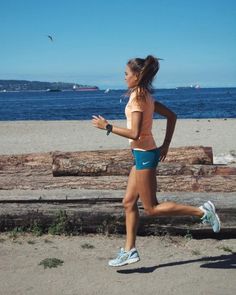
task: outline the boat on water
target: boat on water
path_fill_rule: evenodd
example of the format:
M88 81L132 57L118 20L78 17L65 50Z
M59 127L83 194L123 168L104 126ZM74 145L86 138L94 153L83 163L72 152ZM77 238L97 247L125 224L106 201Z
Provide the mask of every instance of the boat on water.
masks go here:
M47 92L61 92L63 90L59 89L47 89Z
M97 91L100 89L96 86L82 86L74 85L73 88L74 91Z
M199 84L197 84L195 85L186 86L180 87L176 87L176 89L181 89L179 90L184 89L197 89L201 88Z
M105 90L104 93L109 93L110 91L110 89L109 88Z

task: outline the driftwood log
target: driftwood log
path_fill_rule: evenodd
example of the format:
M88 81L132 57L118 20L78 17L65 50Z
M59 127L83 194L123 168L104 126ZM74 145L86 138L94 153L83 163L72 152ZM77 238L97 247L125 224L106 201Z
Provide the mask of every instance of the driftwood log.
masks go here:
M0 190L24 189L44 189L67 188L74 189L78 188L89 189L112 189L114 190L125 189L127 185L127 176L110 176L88 177L90 176L54 177L51 175L46 176L28 175L22 176L23 175L14 176L0 176ZM162 192L188 191L199 192L231 192L236 191L236 175L232 175L222 176L218 175L214 176L202 176L180 175L175 175L173 176L157 176L157 191Z
M53 153L53 166L52 170L54 176L84 176L117 175L128 175L130 168L133 164L133 158L130 150L110 150L106 151L73 152L67 153ZM200 164L213 164L213 153L211 147L193 146L195 147L190 147L170 148L169 152L165 160L166 163L171 163Z
M21 227L28 230L36 225L41 228L46 232L51 225L59 223L62 230L66 233L72 233L76 234L85 233L124 233L125 227L124 220L125 222L124 210L122 204L123 191L92 191L78 190L74 193L66 192L57 193L52 190L49 195L46 191L38 191L34 193L27 191L19 196L14 197L14 191L7 199L1 192L0 199L0 231L10 230L16 227ZM198 218L183 216L150 217L145 214L141 203L138 203L140 214L140 221L138 233L140 235L171 233L184 235L189 233L195 236L204 236L217 238L224 237L236 238L236 200L234 194L230 193L220 193L212 195L204 193L182 193L171 195L158 195L158 200L161 202L169 200L190 205L199 206L209 198L217 205L217 211L221 219L222 226L219 234L213 233L211 228L200 223Z
M23 189L35 189L69 188L104 189L125 189L127 184L127 178L132 162L130 151L124 150L120 151L107 151L91 152L69 153L52 153L0 156L0 190ZM165 162L160 162L157 169L157 181L158 185L157 190L162 192L167 191L204 191L208 192L213 191L223 191L227 192L236 191L236 168L225 165L209 165L183 163L183 158L178 159L177 155L189 153L188 159L190 159L190 150L198 150L200 147L186 147L187 152L184 152L185 148L174 148L176 162L172 162L171 153L171 148ZM52 168L53 166L57 175L65 173L67 175L74 174L80 176L60 177L53 177ZM102 159L107 162L102 169L95 168ZM208 162L201 157L195 156L195 161ZM90 166L80 165L79 157L84 164L89 159ZM112 157L104 160L108 154ZM206 148L208 155L210 149ZM205 150L202 146L200 149Z

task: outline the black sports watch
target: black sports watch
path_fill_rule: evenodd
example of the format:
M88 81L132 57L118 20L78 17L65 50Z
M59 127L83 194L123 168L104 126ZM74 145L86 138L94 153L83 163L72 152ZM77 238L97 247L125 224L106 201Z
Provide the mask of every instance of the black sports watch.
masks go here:
M107 134L108 136L112 131L113 126L111 124L107 124L106 126Z

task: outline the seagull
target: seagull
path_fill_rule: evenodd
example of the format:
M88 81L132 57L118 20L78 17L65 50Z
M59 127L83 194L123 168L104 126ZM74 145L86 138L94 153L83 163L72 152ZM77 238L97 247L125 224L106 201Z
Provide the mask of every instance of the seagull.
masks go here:
M47 36L53 43L53 37L51 35L47 35Z

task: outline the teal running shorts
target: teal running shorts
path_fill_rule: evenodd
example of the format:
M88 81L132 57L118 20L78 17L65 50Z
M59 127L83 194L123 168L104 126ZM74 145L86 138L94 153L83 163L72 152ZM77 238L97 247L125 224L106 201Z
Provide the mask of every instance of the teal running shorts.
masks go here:
M144 151L143 151L132 149L132 153L134 158L134 165L136 166L136 170L151 169L156 168L159 162L160 154L160 150L159 148L155 148L155 149Z

